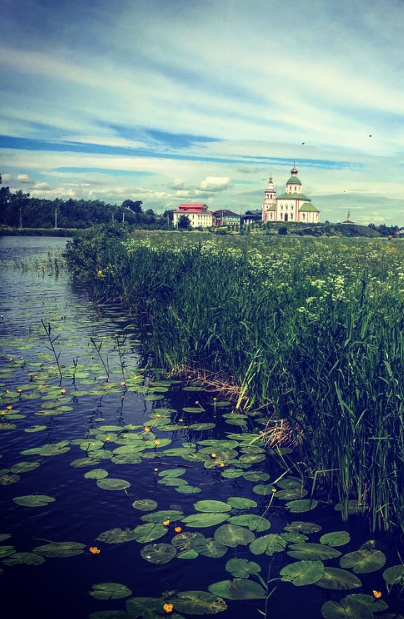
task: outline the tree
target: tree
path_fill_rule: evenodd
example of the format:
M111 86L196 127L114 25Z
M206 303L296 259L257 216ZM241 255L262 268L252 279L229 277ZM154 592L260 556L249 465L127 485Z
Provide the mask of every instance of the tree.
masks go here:
M143 202L139 200L137 201L133 201L129 199L127 199L122 203L121 207L126 208L132 210L132 212L137 213L142 213L142 208Z
M182 215L181 215L178 221L178 229L187 230L188 230L192 227L188 216L184 214Z

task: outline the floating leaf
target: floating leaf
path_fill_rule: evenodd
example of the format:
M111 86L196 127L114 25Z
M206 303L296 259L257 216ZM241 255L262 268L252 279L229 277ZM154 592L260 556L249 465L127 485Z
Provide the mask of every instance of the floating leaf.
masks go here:
M303 499L299 500L294 500L289 502L284 505L290 512L295 513L301 513L313 510L318 504L317 500L309 499Z
M247 509L258 507L256 501L247 498L241 497L229 497L226 502L234 508L242 510Z
M204 540L206 539L204 535L198 532L192 532L186 531L180 533L173 537L171 542L174 546L180 550L188 550L192 548L194 541L200 540Z
M182 467L179 467L175 468L162 471L159 473L159 477L178 477L182 475L186 472L186 469Z
M228 549L226 545L220 543L212 538L206 538L202 535L198 535L200 536L194 538L191 543L192 549L201 555L213 558L219 558L225 555Z
M204 512L211 512L218 513L231 511L231 506L224 502L216 500L201 500L194 503L194 507L197 511Z
M51 542L51 543L33 548L33 552L42 556L56 558L61 558L73 556L78 555L83 553L86 547L84 544L73 542Z
M199 493L203 490L200 488L189 485L184 485L175 488L176 492L184 494L192 494Z
M333 601L328 601L323 604L321 611L324 619L373 619L374 616L372 611L365 605L360 602L352 600L348 600L348 598L344 598L340 603Z
M27 495L25 496L13 497L14 502L19 505L31 507L41 507L49 504L55 501L55 498L45 495Z
M20 477L19 475L13 474L5 474L0 476L0 485L10 485L19 481Z
M226 478L233 479L243 476L243 471L239 469L226 469L222 471L222 477Z
M341 552L333 548L323 545L325 544L309 543L302 543L300 544L294 544L290 545L287 554L294 558L312 560L328 560L340 556Z
M135 598L131 598L126 601L126 605L127 613L125 613L126 619L138 618L155 619L158 613L163 613L164 599L162 598L146 598L139 597Z
M366 505L356 500L348 500L346 506L347 512L348 514L352 514L361 513L365 511L367 507ZM337 503L334 507L335 511L344 511L345 507L345 504L341 503Z
M141 511L150 511L154 510L157 506L157 502L151 499L141 499L137 500L132 503L132 507Z
M182 522L186 523L188 527L195 528L203 528L213 526L222 523L228 519L228 515L223 513L202 513L198 514L194 514L186 517L182 519Z
M281 490L276 493L276 497L277 499L289 501L302 498L308 494L308 491L299 487L286 488L288 489Z
M102 479L108 476L108 472L106 470L102 469L93 469L84 474L85 479L86 478L93 479Z
M205 412L205 409L204 409L200 407L185 407L182 409L184 412L191 413L200 413Z
M344 600L358 602L366 606L373 612L378 612L387 609L388 605L384 601L380 599L376 599L373 595L359 594L350 594L344 598Z
M207 588L210 592L223 598L235 600L256 599L261 599L266 597L265 591L260 584L246 579L235 579L233 580L226 580L214 583Z
M397 565L387 568L383 573L383 577L386 582L391 585L397 584L404 585L404 565Z
M267 481L270 477L267 473L263 472L255 471L248 471L244 473L243 472L243 477L248 481L256 482L257 481Z
M281 577L281 580L291 582L296 586L302 586L316 583L324 576L324 564L319 560L304 560L302 561L298 561L288 565L281 569L280 573Z
M15 547L13 546L7 545L9 546L0 546L0 558L6 557L15 553L16 551Z
M321 587L328 589L339 590L354 589L360 587L362 584L360 580L353 574L343 569L335 568L327 568L324 569L324 574L321 580L315 584Z
M284 527L285 531L302 533L305 534L309 534L314 533L320 531L322 527L315 523L300 521L295 521L290 524Z
M111 490L115 491L119 490L123 490L130 487L130 483L125 480L114 478L104 478L97 481L98 488L99 487L106 490Z
M215 540L220 543L229 547L234 548L239 545L247 545L252 542L255 538L254 534L248 529L244 527L231 524L225 524L220 527L215 531L214 536Z
M18 552L20 553L15 553L9 556L2 561L3 564L10 566L21 564L30 565L39 565L44 563L45 559L41 556L33 553L27 552Z
M266 485L264 484L259 484L253 487L253 492L254 492L259 495L265 496L269 496L273 494L273 485L271 484Z
M28 433L32 433L42 431L46 429L47 429L48 426L44 425L35 425L28 428L27 427L24 431Z
M340 559L340 566L343 568L352 568L355 573L368 573L376 571L380 569L385 565L386 557L382 551L360 550L358 551L352 552L345 555Z
M214 423L195 423L195 424L188 425L189 429L196 431L202 431L212 429L217 425Z
M276 534L268 534L255 539L255 540L250 543L249 548L251 552L255 555L259 555L265 553L270 556L277 552L282 552L286 546L286 542L280 535Z
M252 531L262 532L268 530L271 526L271 522L265 518L257 515L249 514L245 514L238 516L230 517L229 522L231 524L233 524L248 527Z
M91 596L97 599L105 600L114 599L118 599L130 596L132 592L129 588L124 585L117 583L101 583L92 585L93 591L88 592Z
M216 614L222 612L227 609L227 603L221 598L204 591L188 591L186 592L179 592L176 598L172 601L177 611L193 615Z
M102 541L109 544L116 543L122 543L130 541L137 539L136 534L134 530L128 528L124 529L118 528L113 529L109 530L102 533L95 539L98 541Z
M163 564L167 563L175 557L176 553L176 549L172 544L162 543L156 544L149 544L142 548L141 552L141 556L146 560L152 563L157 564Z
M253 574L257 574L261 571L261 567L257 563L250 561L246 559L236 558L231 558L226 564L226 570L231 573L233 577L238 578L247 578Z
M40 466L40 462L34 461L36 462L30 462L26 461L28 462L21 462L14 465L10 469L12 473L21 473L30 471L34 470Z
M320 543L325 544L329 546L336 547L341 546L347 544L350 540L350 536L348 532L344 531L338 531L336 532L329 533L320 537Z
M183 516L183 512L179 510L171 510L162 510L145 515L140 518L144 522L150 522L161 523L166 520L172 521L181 519Z
M140 525L134 529L135 538L138 542L142 543L146 543L160 538L167 533L167 528L161 523L154 523L153 522Z

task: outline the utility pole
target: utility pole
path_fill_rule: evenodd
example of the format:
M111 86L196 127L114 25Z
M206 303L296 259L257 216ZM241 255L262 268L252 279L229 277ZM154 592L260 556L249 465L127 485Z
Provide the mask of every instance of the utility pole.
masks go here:
M19 210L19 227L21 231L22 229L22 208L20 205Z
M58 227L58 209L56 205L55 210L55 223L54 228L57 229Z

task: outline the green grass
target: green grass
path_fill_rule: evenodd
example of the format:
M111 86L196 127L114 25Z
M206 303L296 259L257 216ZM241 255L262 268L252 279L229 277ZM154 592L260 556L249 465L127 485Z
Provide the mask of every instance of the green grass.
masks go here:
M344 516L348 514L348 500L355 499L371 515L373 528L391 529L395 524L404 530L403 430L404 372L404 242L384 239L316 239L251 235L214 237L206 234L150 233L123 239L98 230L83 239L76 239L66 254L71 273L98 299L119 301L137 314L139 331L145 325L143 340L159 364L174 370L182 366L206 370L238 384L243 405L251 409L271 410L276 417L287 420L294 434L301 466L315 484L338 493Z

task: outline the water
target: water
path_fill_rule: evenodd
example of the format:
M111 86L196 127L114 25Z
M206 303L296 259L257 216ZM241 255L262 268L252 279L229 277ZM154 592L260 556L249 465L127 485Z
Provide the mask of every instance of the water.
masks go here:
M208 448L202 441L228 438L228 433L238 434L242 429L231 415L231 407L218 405L224 399L217 393L184 390L182 383L158 383L159 371L142 372L145 361L132 329L125 328L134 318L111 306L97 307L63 275L58 277L44 272L6 268L0 272L1 355L0 362L1 423L0 440L0 501L1 511L0 546L2 607L9 609L4 617L15 619L33 615L46 619L130 619L138 616L157 617L166 615L161 603L157 612L148 615L125 611L128 598L163 598L174 603L173 617L194 617L195 612L178 611L176 592L207 591L210 584L234 578L225 566L232 557L257 562L264 580L277 577L281 568L293 561L283 551L272 556L251 553L247 544L231 546L218 558L201 554L193 560L177 557L166 563L150 563L140 553L149 544L170 544L177 535L174 527L212 539L220 525L193 528L177 516L166 528L164 536L141 543L135 540L111 544L98 537L108 531L132 531L145 523L141 518L158 510L176 509L186 516L200 512L193 505L200 500L226 501L230 497L244 497L256 502L256 508L231 511L231 516L264 513L272 496L256 494L256 485L269 485L281 472L273 458L247 447L232 447L236 455L221 454L220 443ZM286 582L273 582L278 586L269 600L267 617L275 618L321 619L321 605L330 600L339 601L350 593L372 594L372 589L381 589L391 612L404 613L404 604L396 592L388 597L381 570L361 575L362 587L347 591L331 591L315 585L298 587ZM293 515L284 508L285 502L275 498L266 516L271 528L253 535L283 534L285 525L295 520L321 523L322 531L308 540L316 543L323 533L343 529L350 532L351 542L339 551L343 554L356 550L370 537L364 521L355 519L343 524L325 501L314 511ZM0 237L0 262L43 258L65 247L66 239L38 237ZM39 558L32 550L50 542L83 544L76 556L46 557L41 565L18 564L8 566L7 561L23 552ZM234 601L226 598L228 609L218 614L225 619L258 618L265 605L262 599ZM101 600L91 594L99 583L118 583L130 589L128 596ZM108 479L124 480L129 486L118 491L100 488L96 479L84 476L95 469L105 469ZM37 507L21 505L13 499L33 495L51 497L51 503ZM162 485L168 471L181 466L183 485ZM391 566L398 563L396 549L379 534L378 538ZM130 452L137 462L125 462L115 449L141 445L142 451ZM158 508L144 512L132 506L138 500L156 500ZM250 481L243 476L252 472L268 476L261 481ZM167 450L185 446L189 454L173 456ZM244 427L251 430L258 422L247 417ZM92 462L82 462L92 452L91 440L96 453ZM61 454L50 455L50 450L60 443ZM339 568L338 558L324 563ZM239 477L226 477L228 470L240 473ZM32 470L18 470L28 462ZM94 546L101 551L96 555L89 552ZM216 466L222 456L226 466ZM5 547L13 546L7 558ZM210 455L217 451L217 461ZM50 337L45 333L51 324ZM258 584L257 576L249 579Z

